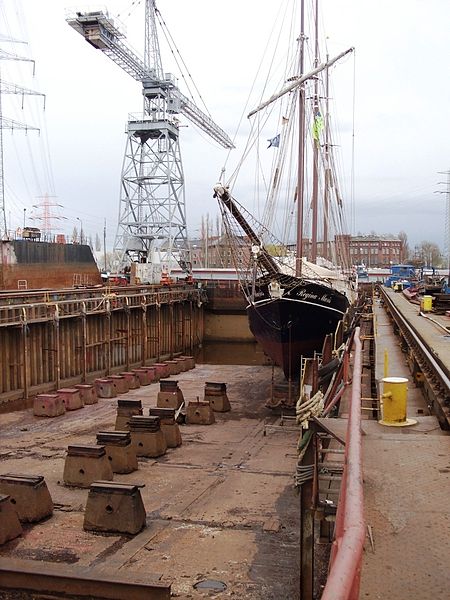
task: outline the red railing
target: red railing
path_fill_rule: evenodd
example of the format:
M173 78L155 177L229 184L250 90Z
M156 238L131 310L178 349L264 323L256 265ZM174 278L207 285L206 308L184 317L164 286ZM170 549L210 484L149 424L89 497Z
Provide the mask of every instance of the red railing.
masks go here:
M352 389L346 440L345 461L338 506L336 517L335 538L332 548L330 562L330 569L326 585L321 600L356 600L359 596L360 578L363 548L365 537L365 526L363 514L363 489L362 466L361 437L361 390L362 356L361 342L359 336L359 329L357 327L354 338L354 356Z

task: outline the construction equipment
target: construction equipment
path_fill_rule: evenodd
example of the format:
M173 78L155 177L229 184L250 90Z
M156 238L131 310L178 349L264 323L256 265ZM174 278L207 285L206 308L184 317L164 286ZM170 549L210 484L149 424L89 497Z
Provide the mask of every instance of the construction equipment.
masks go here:
M170 275L171 268L178 263L189 275L191 271L186 225L184 179L179 141L179 131L180 123L177 115L181 114L225 148L233 148L232 141L221 128L178 89L174 75L163 71L157 31L157 20L159 13L155 5L155 0L145 0L145 51L143 60L126 44L124 35L118 21L102 11L76 13L67 17L67 23L78 32L95 48L100 50L132 77L142 83L144 102L143 114L130 116L127 129L127 141L122 172L119 220L114 249L120 269L131 262L135 263L136 275L141 283L159 283L163 272Z

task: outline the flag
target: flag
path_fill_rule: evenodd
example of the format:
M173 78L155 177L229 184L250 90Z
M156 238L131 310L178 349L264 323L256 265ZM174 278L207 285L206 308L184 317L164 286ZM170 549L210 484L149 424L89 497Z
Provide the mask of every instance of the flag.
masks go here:
M312 129L313 139L317 141L319 141L319 137L324 127L324 123L323 118L320 112L316 112L318 113L315 115Z
M279 147L280 141L280 134L279 134L274 137L274 138L266 140L270 143L269 144L268 148L273 147Z

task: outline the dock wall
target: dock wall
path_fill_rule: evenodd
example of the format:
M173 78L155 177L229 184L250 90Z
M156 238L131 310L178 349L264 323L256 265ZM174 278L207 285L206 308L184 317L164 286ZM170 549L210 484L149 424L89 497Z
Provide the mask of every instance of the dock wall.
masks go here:
M204 291L187 287L170 290L138 289L129 288L115 292L103 289L67 294L63 298L55 292L42 299L12 297L10 304L4 297L0 306L0 410L11 403L22 406L35 394L78 383L90 382L97 378L172 357L179 354L191 354L204 338Z

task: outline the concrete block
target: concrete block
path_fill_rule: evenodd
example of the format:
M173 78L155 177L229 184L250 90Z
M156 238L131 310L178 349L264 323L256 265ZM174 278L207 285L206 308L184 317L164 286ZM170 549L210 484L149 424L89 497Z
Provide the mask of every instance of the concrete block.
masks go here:
M160 419L160 426L166 440L167 447L172 448L179 447L182 443L182 436L178 425L175 421L175 409L169 408L149 408L149 416L158 416Z
M119 399L118 402L117 413L115 425L115 430L129 430L129 421L132 416L139 416L143 414L142 409L142 405L141 400L137 399Z
M201 401L197 401L195 402L189 402L186 411L186 420L187 424L192 424L209 425L215 422L214 414L209 402Z
M98 398L114 398L117 394L112 379L108 378L100 378L95 380L95 385Z
M193 356L181 356L180 358L184 359L186 362L188 369L190 370L194 368L195 368L195 360Z
M81 397L85 405L90 405L98 403L97 391L95 386L91 384L78 384L73 387L78 389Z
M123 376L121 375L111 375L110 378L113 382L113 385L116 391L116 394L119 395L127 393L129 390L129 383L127 379Z
M150 384L151 383L151 379L149 374L147 370L143 368L136 368L138 369L133 369L133 372L137 377L141 386L146 386Z
M170 376L170 370L168 364L165 362L161 363L156 363L153 365L156 369L157 379L163 379Z
M58 394L40 394L35 397L33 404L33 415L38 416L55 417L64 414L66 410L65 406L62 400Z
M113 473L129 473L138 469L138 464L136 454L131 444L131 437L129 431L104 431L98 433L96 437L97 444L104 446L107 458L111 465Z
M179 364L176 360L169 360L165 362L168 366L170 375L175 375L180 373L181 372L181 368Z
M172 408L177 409L181 406L184 401L184 397L182 392L178 385L178 380L160 380L160 390L157 397L157 406L160 408Z
M85 488L89 487L94 481L101 480L113 480L113 475L112 468L106 456L105 447L96 445L74 445L68 447L63 476L64 482L68 485Z
M227 394L226 385L225 383L207 382L205 384L204 397L204 401L210 402L213 411L218 412L227 412L231 410L231 406Z
M156 458L166 453L167 445L165 438L160 426L160 417L152 416L147 417L143 416L133 416L130 420L130 428L132 444L137 456L151 457Z
M142 530L146 523L146 514L139 488L144 486L117 482L111 483L107 481L98 481L91 484L86 505L83 528L90 531L127 533L135 535Z
M129 389L137 389L140 387L140 383L139 379L135 373L130 371L126 372L121 372L120 375L124 376L127 380L129 385Z
M22 534L22 527L13 504L10 501L10 497L7 495L0 494L0 545L14 539Z
M75 388L62 388L57 390L57 394L61 397L67 411L76 410L83 408L84 404L79 390Z
M52 515L53 511L53 503L45 481L43 476L10 474L0 475L0 494L10 495L10 501L14 506L20 521L27 522L37 522Z

